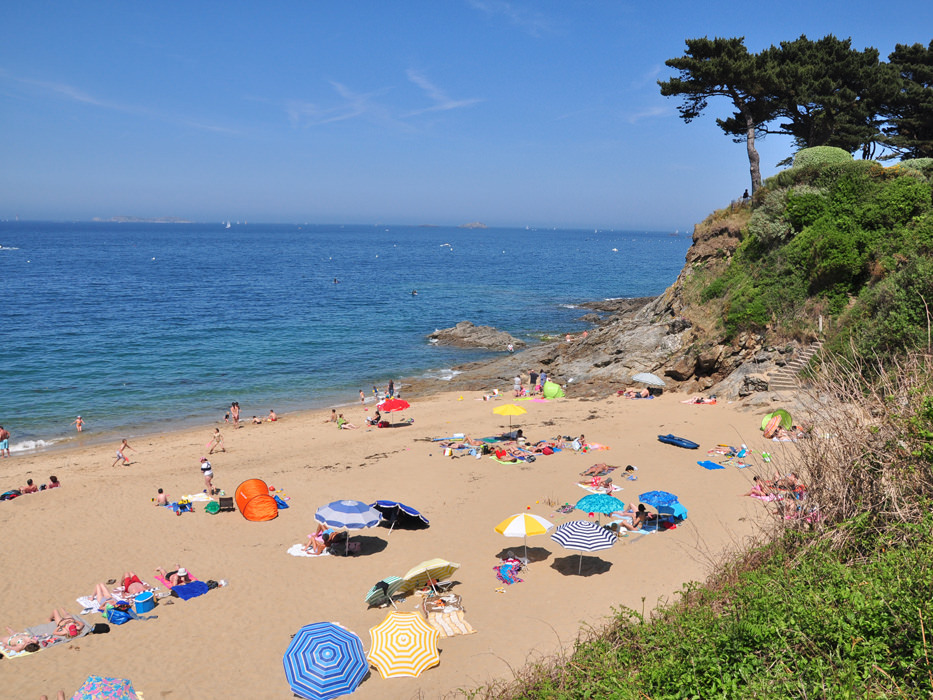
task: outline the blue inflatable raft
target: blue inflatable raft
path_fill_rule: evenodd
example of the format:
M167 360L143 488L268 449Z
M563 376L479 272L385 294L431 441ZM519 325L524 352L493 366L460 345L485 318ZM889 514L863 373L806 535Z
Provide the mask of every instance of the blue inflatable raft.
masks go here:
M674 436L673 434L668 434L666 435L658 435L658 440L665 443L688 449L696 449L700 446L694 442L681 437Z

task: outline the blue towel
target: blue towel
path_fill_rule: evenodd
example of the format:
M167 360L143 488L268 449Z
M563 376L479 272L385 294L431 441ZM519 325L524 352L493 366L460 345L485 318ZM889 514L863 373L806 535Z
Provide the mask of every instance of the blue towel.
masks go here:
M273 499L277 502L278 509L285 509L289 508L288 504L281 498L276 494Z
M704 461L698 461L697 464L703 467L708 470L726 469L725 467L712 461L706 460Z
M177 585L172 588L172 592L177 594L182 600L187 600L207 593L209 589L206 583L202 581L193 581L187 584Z

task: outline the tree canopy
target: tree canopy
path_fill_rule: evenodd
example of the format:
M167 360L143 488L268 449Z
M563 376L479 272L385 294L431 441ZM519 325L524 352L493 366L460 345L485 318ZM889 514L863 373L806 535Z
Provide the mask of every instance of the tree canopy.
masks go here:
M688 123L700 115L713 97L727 97L736 111L729 118L716 120L718 127L738 142L746 142L753 192L762 185L755 139L767 134L790 134L797 149L831 145L870 158L878 146L909 157L933 156L933 41L929 47L898 45L886 64L879 59L879 51L870 47L860 51L851 47L851 39L840 39L830 34L816 41L803 36L753 54L744 46L744 37L687 39L685 55L665 61L680 74L665 81L658 81L662 96L680 96L679 115Z

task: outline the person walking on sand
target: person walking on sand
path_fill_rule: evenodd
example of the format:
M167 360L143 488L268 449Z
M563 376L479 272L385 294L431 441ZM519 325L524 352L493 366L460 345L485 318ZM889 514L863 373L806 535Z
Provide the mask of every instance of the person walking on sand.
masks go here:
M234 401L231 405L230 412L231 417L234 428L239 428L239 415L240 411L239 407L238 402Z
M394 380L390 379L388 383L387 388L386 394L387 398L393 398L395 392L394 385Z
M117 457L112 466L112 467L116 466L118 462L123 461L124 466L131 464L125 454L126 449L132 450L136 452L135 448L133 448L129 445L127 440L124 438L121 445L118 449L116 453Z
M205 491L209 496L214 496L214 489L212 481L213 475L212 466L205 456L200 459L200 467L206 488Z
M11 436L9 432L0 424L0 457L10 457L9 442Z
M83 425L84 421L79 414L74 422L73 420L71 424L76 426L77 432L82 432Z
M220 449L218 450L225 453L224 438L220 432L219 428L215 428L210 440L208 443L209 447L209 454L213 454L215 449Z

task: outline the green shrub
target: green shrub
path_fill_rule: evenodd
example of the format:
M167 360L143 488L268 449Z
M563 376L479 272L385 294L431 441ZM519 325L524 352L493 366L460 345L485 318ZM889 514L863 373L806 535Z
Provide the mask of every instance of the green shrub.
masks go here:
M818 220L828 210L828 202L823 190L806 185L799 185L788 192L785 214L786 218L797 232Z
M760 204L752 214L748 224L749 233L760 241L765 248L786 242L793 232L791 225L783 217L786 206L787 189L775 189L767 192Z
M933 158L918 158L914 159L902 160L898 165L903 168L920 172L927 172L933 168Z
M851 154L841 148L826 146L817 146L814 147L802 149L795 154L793 164L794 168L817 167L832 163L838 163L851 162L853 159Z

